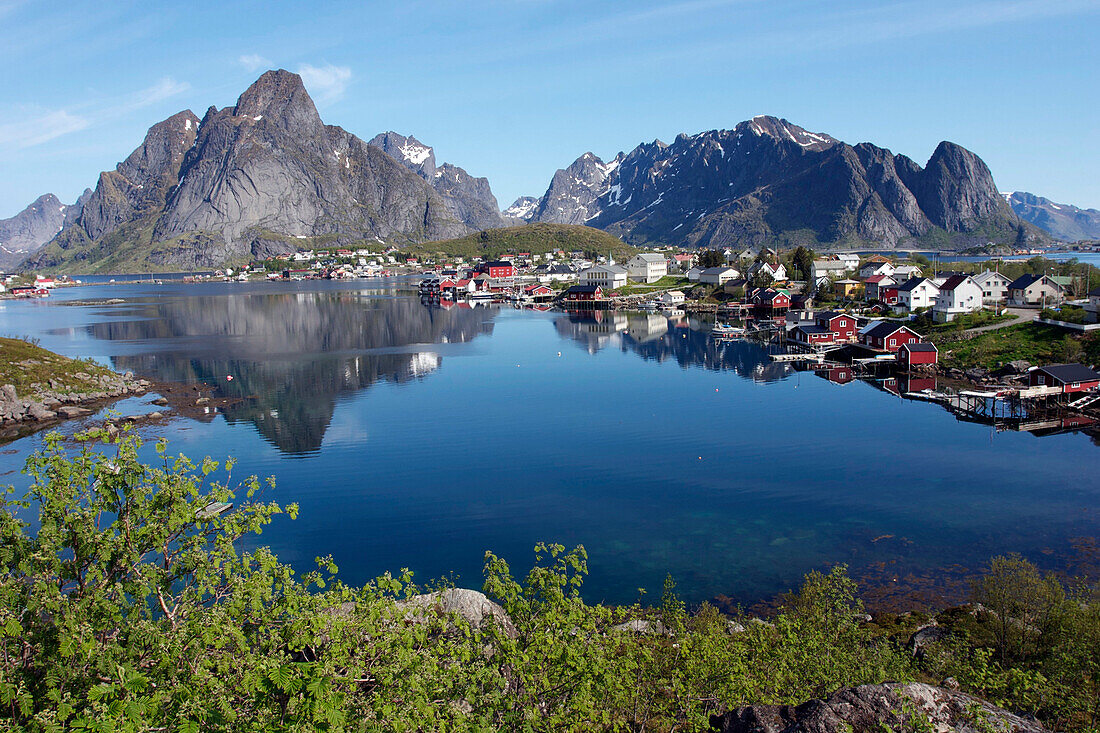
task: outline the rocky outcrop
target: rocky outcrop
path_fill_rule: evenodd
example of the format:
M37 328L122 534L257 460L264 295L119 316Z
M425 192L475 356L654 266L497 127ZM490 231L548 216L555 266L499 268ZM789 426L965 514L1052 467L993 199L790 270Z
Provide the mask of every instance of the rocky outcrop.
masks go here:
M399 602L398 607L410 611L427 611L444 614L454 614L466 620L472 627L481 628L490 621L498 624L502 631L511 638L516 638L517 631L511 619L500 605L492 601L483 593L469 589L451 588L445 590L416 596L406 601Z
M1004 194L1004 198L1017 216L1049 233L1056 239L1069 242L1100 239L1100 209L1082 209L1074 205L1057 203L1043 197L1024 192L1015 192L1010 194Z
M978 156L950 142L941 143L924 169L908 158L867 143L851 146L823 133L813 133L780 118L761 116L727 129L677 137L670 146L658 141L642 145L606 164L589 152L557 174L532 215L533 221L565 221L599 227L635 244L658 242L692 246L787 244L871 244L890 247L940 228L958 248L994 240L1007 243L1044 238L1036 228L1021 224L997 193L988 169Z
M796 706L753 705L711 717L711 728L722 733L867 733L884 730L934 730L938 732L982 733L992 730L1008 733L1045 733L1045 729L1034 720L1016 715L969 695L954 690L917 683L906 684L888 683L840 689L825 700L811 700Z
M11 218L0 220L0 271L11 271L35 253L61 231L66 222L79 215L85 197L80 198L75 205L65 206L53 193L42 195L20 212Z
M433 148L411 136L407 137L391 131L374 136L369 144L380 149L428 182L442 198L452 216L474 231L502 227L506 223L501 214L498 203L486 178L472 176L460 167L447 163L437 167Z
M74 384L62 384L54 380L35 391L29 399L21 399L13 385L0 386L0 425L24 422L43 422L61 418L66 419L86 416L92 413L81 405L144 393L150 384L146 380L136 379L131 373L95 376L79 372L74 375Z

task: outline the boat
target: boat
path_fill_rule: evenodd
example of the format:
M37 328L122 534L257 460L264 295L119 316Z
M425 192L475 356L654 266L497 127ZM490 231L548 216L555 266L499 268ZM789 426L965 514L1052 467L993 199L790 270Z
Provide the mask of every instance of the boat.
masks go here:
M731 337L743 335L745 331L742 328L719 322L716 322L711 332L713 335L720 336Z

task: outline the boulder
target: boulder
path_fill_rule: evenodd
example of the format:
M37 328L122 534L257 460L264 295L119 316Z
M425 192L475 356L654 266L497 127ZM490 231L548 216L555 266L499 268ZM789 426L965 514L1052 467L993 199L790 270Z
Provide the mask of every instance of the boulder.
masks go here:
M0 401L14 403L19 401L14 385L8 384L0 387Z
M991 730L1007 733L1045 733L1046 729L1034 720L1018 716L965 693L920 683L887 683L839 689L825 700L814 699L796 706L754 705L711 716L711 729L725 733L850 733L854 731L893 730L933 730L938 732L980 733ZM924 720L913 720L917 714Z
M91 410L81 407L73 405L66 405L58 408L57 412L61 417L68 418L72 418L83 417L91 414Z
M27 406L26 415L33 420L40 421L51 419L56 417L56 413L47 409L45 406L37 402L32 402Z
M611 631L639 633L649 635L661 635L672 636L672 631L666 628L662 622L658 621L654 622L642 619L634 619L611 627Z
M920 627L913 633L908 642L908 647L914 656L922 656L926 653L930 646L942 640L947 637L948 633L947 629L934 623Z
M503 608L482 593L468 589L453 588L416 596L408 600L397 603L399 608L434 610L447 614L453 613L465 619L474 627L482 627L489 618L493 619L510 638L516 638L517 632L513 622Z

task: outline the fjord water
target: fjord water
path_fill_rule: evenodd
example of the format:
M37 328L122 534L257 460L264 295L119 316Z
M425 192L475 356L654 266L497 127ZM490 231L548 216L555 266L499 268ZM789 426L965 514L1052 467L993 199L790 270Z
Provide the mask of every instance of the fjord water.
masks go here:
M1037 437L959 421L936 405L906 401L862 381L841 385L769 361L761 347L741 342L717 343L700 323L654 315L570 315L492 307L438 309L381 283L146 284L81 287L58 291L48 300L0 303L0 333L38 337L42 346L72 356L85 356L159 380L214 384L218 395L243 399L202 421L180 416L141 431L170 439L170 452L238 458L237 477L275 475L278 486L264 497L301 505L298 520L278 519L258 539L301 570L332 553L346 582L361 583L388 570L412 567L421 581L446 576L467 587L480 587L482 554L490 549L524 572L537 540L586 545L592 570L585 594L591 599L631 603L643 587L655 601L666 573L672 573L684 598L695 601L719 596L749 604L794 586L805 571L844 562L885 597L947 590L997 552L1020 551L1044 566L1060 570L1071 558L1076 540L1100 535L1100 452L1084 433ZM10 443L0 460L5 482L21 483L21 463L42 441L39 434Z

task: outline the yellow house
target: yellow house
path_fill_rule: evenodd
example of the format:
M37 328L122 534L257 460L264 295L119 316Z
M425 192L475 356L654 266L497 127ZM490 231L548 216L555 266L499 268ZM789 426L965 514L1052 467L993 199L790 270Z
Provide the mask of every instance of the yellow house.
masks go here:
M851 279L842 279L834 282L834 286L837 294L843 297L849 297L861 284L859 281Z

